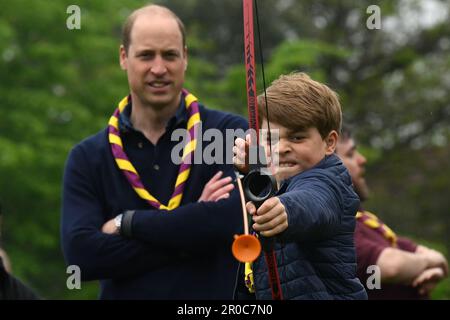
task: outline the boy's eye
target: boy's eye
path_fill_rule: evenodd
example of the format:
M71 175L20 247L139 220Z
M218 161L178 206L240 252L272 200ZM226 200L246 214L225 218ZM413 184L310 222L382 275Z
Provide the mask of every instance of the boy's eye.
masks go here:
M305 137L301 136L291 136L290 140L295 142L299 142L303 140Z

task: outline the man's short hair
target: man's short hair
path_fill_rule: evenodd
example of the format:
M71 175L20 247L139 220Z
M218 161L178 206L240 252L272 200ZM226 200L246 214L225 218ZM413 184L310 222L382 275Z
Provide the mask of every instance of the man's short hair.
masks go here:
M323 139L333 130L340 132L342 121L342 113L341 108L337 94L327 86L311 79L306 73L293 73L288 75L283 75L273 82L267 90L267 103L269 111L269 121L283 126L295 132L299 131L303 131L313 127L317 128ZM258 96L258 107L260 122L267 117L265 96L262 94Z
M181 33L182 37L182 43L184 48L186 45L186 34L185 27L183 23L179 17L172 11L166 7L158 5L149 5L138 9L134 11L129 15L124 24L122 30L122 44L124 47L127 54L131 43L131 34L134 23L139 15L147 12L151 12L155 14L160 14L169 16L174 18L177 23Z
M346 123L344 122L342 126L340 137L341 141L346 141L352 138L353 136L352 128Z

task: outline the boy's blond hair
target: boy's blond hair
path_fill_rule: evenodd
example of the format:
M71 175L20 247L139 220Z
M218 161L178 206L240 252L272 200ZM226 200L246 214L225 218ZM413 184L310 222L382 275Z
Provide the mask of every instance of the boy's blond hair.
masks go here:
M306 130L310 128L317 128L323 139L333 130L340 132L342 121L342 113L341 108L337 94L327 86L311 79L306 73L293 73L288 75L283 75L273 82L267 90L267 100L269 116L269 122L274 122L294 132ZM267 119L266 104L264 94L260 94L258 97L259 120L261 124L263 119Z

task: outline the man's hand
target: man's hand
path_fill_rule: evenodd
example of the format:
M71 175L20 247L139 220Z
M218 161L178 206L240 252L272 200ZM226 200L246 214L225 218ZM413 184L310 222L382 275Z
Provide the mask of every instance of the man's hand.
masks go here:
M247 210L252 216L254 223L252 227L255 231L259 232L262 236L269 237L277 235L281 233L288 228L288 220L287 213L284 206L278 197L272 197L264 202L257 211L255 206L252 202L248 202L246 206Z
M205 185L202 194L198 202L205 201L217 201L221 199L225 199L230 196L229 192L234 189L234 185L230 182L232 181L231 177L220 178L224 172L220 171ZM113 218L105 223L102 227L102 232L108 234L120 234Z
M119 234L119 231L115 224L115 223L114 219L112 219L108 221L102 226L102 232L108 234Z
M433 268L427 269L420 274L413 282L412 286L418 289L419 295L426 295L430 294L435 287L445 276L442 268L437 267Z
M224 172L220 171L215 174L211 180L206 184L204 188L201 196L197 202L207 201L211 201L215 202L224 199L229 198L230 192L234 189L234 185L232 183L232 177L227 177L220 179Z
M419 245L416 250L416 253L425 256L428 261L430 268L433 267L437 267L441 268L444 274L444 276L448 276L448 263L445 257L439 252L421 245Z

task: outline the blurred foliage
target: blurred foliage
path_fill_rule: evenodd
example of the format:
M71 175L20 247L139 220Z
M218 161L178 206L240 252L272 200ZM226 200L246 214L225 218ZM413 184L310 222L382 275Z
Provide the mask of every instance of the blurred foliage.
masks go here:
M450 97L450 26L448 22L449 2L444 0L379 0L304 0L266 0L258 2L262 48L256 48L258 64L261 60L259 53L263 53L267 85L280 74L300 70L310 73L313 78L328 84L340 94L346 120L356 125L359 143L370 162L367 173L373 194L366 206L379 215L398 232L426 239L448 254L450 239L449 199L450 181L449 143ZM59 231L61 183L64 163L69 151L75 143L103 128L119 99L127 94L127 80L118 63L118 49L122 24L129 12L149 2L140 0L105 1L79 0L75 2L81 9L81 30L66 29L67 7L74 2L67 0L17 0L2 2L0 14L0 71L2 104L0 122L0 196L4 209L4 243L13 263L14 273L37 290L44 298L67 299L95 298L98 290L96 283L83 283L82 290L67 291L65 267L60 248ZM234 0L167 0L158 2L168 5L182 18L188 30L189 64L186 86L209 106L242 114L246 112L241 2ZM382 30L366 29L367 6L379 4L382 14ZM436 5L441 16L430 23L418 18L430 4ZM450 299L450 285L448 281L438 287L432 297L438 299ZM261 72L258 68L258 88L262 90Z

